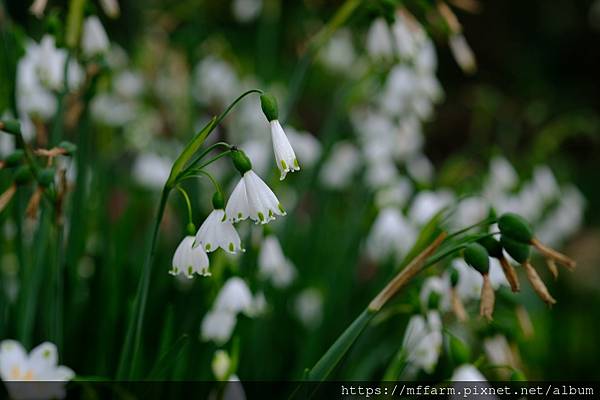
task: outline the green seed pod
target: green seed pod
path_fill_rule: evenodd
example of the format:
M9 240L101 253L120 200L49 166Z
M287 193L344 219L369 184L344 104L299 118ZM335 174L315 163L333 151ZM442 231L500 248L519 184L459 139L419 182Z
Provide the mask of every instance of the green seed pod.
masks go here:
M265 93L260 96L261 106L264 114L269 122L278 119L278 106L276 98L272 94Z
M7 167L13 167L19 165L23 159L25 154L23 150L21 149L17 149L7 156L4 160L5 163Z
M464 259L468 265L474 268L482 274L487 274L489 270L489 255L486 249L481 245L477 243L471 243L465 248L464 253Z
M439 306L441 298L440 294L437 292L433 291L429 294L428 303L428 309L434 309L434 310L439 308Z
M220 209L224 209L224 207L225 203L223 194L219 191L216 191L213 196L212 199L213 208L216 210Z
M529 260L530 254L530 247L529 245L513 239L509 237L502 235L501 238L501 242L502 246L507 253L516 261L520 263L523 263Z
M480 239L478 242L480 244L486 249L490 256L498 259L502 257L503 253L502 252L502 246L500 241L491 236L487 236Z
M66 154L71 156L74 155L77 149L77 146L71 142L67 141L61 141L63 142L59 143L58 147L64 149L66 152Z
M40 171L39 175L38 180L41 186L46 187L47 187L54 182L55 173L55 169L50 167L44 169Z
M21 130L20 123L18 120L3 120L1 121L0 122L0 130L1 130L8 133L13 135L17 135L20 134Z
M468 363L470 359L470 350L465 343L454 335L448 335L449 339L448 344L450 357L454 365L460 365Z
M247 156L243 151L238 149L234 149L230 154L231 158L236 169L243 175L248 171L252 169L252 164L250 160Z
M19 167L18 167L16 171L15 170L14 180L16 184L20 185L25 184L31 180L32 178L32 174L31 170L28 165L24 165Z
M514 240L526 243L530 243L533 238L533 231L528 222L524 218L517 214L513 213L504 213L498 220L498 226L502 235L510 238Z
M450 270L450 279L451 287L455 287L458 285L460 277L458 270L456 268L452 267Z

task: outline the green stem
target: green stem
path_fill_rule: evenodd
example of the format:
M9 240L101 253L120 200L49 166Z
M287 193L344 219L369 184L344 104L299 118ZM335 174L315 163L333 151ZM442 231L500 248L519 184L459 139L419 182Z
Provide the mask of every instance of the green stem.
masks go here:
M228 148L226 149L231 149L231 145L225 142L218 142L208 147L190 162L183 172L184 173L191 170L191 169L209 153L213 150L221 146Z
M192 224L193 224L193 220L191 203L188 195L186 191L178 185L176 188L182 195L184 198L186 203L188 214L188 222Z
M196 172L200 172L202 169L218 160L223 157L231 153L231 150L226 150L228 151L223 152L204 163L194 169L189 171L194 173Z
M162 192L154 223L150 245L150 250L144 264L133 305L133 314L129 322L125 340L117 372L117 379L122 380L126 378L131 379L135 371L136 364L139 354L139 349L141 341L141 335L145 310L149 288L152 265L156 250L156 243L161 220L163 216L170 189L165 187ZM124 376L127 368L129 376Z

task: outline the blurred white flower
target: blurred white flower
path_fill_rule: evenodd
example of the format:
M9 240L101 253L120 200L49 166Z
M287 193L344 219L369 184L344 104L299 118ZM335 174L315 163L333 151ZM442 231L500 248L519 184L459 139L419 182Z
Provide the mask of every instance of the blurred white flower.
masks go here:
M469 382L480 381L478 382L486 381L485 377L479 371L476 367L470 364L463 364L454 370L452 377L451 376L450 381L455 382Z
M490 172L487 181L485 191L491 201L498 194L513 189L518 181L518 175L510 163L505 158L497 156L493 158L490 164Z
M412 178L418 182L425 183L431 183L433 177L434 171L434 167L427 157L423 155L418 155L409 159L406 164L407 171Z
M320 176L320 180L324 186L333 189L340 189L346 187L351 181L360 163L360 154L354 145L348 142L342 141L335 144L328 158L322 167Z
M393 206L401 208L405 206L413 191L412 183L406 178L398 178L397 180L388 186L378 190L375 195L375 204L380 208L384 208L388 206Z
M227 62L213 57L205 57L195 68L193 94L197 101L204 104L216 104L221 106L225 106L234 99L240 87L237 75L233 68Z
M420 314L414 315L410 319L406 329L402 345L404 351L408 362L428 373L432 373L437 363L442 347L442 328L441 319L438 312L433 310L428 312L426 317Z
M65 398L65 382L73 379L75 375L73 371L67 367L58 365L58 357L56 345L45 342L36 347L28 354L19 342L12 340L3 340L0 344L0 376L5 383L11 398L15 399L48 398ZM38 384L16 384L11 381L43 381Z
M102 24L97 16L91 16L86 18L83 24L82 36L81 41L81 46L83 54L88 57L105 54L108 52L110 45L107 34Z
M132 70L124 70L115 75L113 82L114 91L120 96L126 99L132 99L136 97L141 95L144 88L144 83L143 78L140 73Z
M475 72L477 68L475 57L471 48L467 42L463 34L459 33L455 33L450 36L449 41L449 45L453 56L455 60L462 70L466 73L470 74Z
M472 225L484 219L488 215L490 208L489 204L484 198L474 196L465 198L459 201L451 217L452 222L454 227L464 228Z
M275 215L285 216L286 213L281 204L273 192L253 170L248 170L242 177L232 193L227 203L226 210L227 218L234 222L249 218L258 223L265 224L275 219Z
M57 101L54 92L64 88L65 64L67 60L67 50L56 48L54 38L49 35L45 35L39 44L32 41L27 42L25 55L17 64L17 73L16 94L19 113L38 117L45 120L50 118L56 113ZM68 83L71 89L76 89L83 80L83 72L77 61L71 60L67 70Z
M377 18L372 23L368 31L367 36L366 46L368 54L373 58L389 57L393 57L393 49L391 32L385 19L381 18Z
M228 252L233 254L237 251L243 251L241 244L241 240L231 221L227 219L223 209L214 209L202 224L197 232L195 239L195 246L200 245L207 252L215 251L219 247Z
M201 325L201 336L203 341L213 341L218 344L222 344L228 341L230 338L236 323L236 314L229 311L216 309L208 312L203 319Z
M258 256L259 273L263 279L269 279L275 287L282 288L289 286L295 277L296 273L295 269L291 261L285 257L279 241L275 235L268 235L263 240Z
M140 184L152 189L161 189L167 180L170 173L172 162L170 159L151 153L146 153L140 155L136 158L132 173L134 179Z
M246 283L240 277L232 277L227 280L217 296L214 307L216 310L229 312L235 314L242 312L250 315L254 304L252 295Z
M271 156L269 151L267 151L269 144L265 138L252 138L245 141L238 147L243 150L252 161L253 170L260 175L264 175L270 172L271 160Z
M310 167L318 160L321 154L321 143L314 136L307 132L302 131L298 131L291 127L286 128L289 141L304 166Z
M453 195L450 191L444 190L439 190L435 192L431 191L423 191L418 193L413 201L409 212L409 216L412 221L417 224L424 224L435 214L450 204L451 204L454 199Z
M237 21L244 23L252 21L256 19L260 14L262 10L263 6L263 0L234 0L231 4L232 10L233 15Z
M43 18L44 11L47 5L47 0L35 0L32 4L29 9L30 12L39 19Z
M542 242L553 245L558 245L567 238L577 232L583 222L584 215L585 201L583 196L577 188L573 186L569 186L561 190L561 194L559 197L559 202L557 206L549 211L543 220L536 227L536 234Z
M450 284L449 280L436 276L427 278L421 288L419 296L421 307L425 310L429 309L429 303L431 294L434 293L439 296L439 310L448 310L450 307Z
M484 339L483 346L486 355L491 364L497 366L509 366L516 367L510 346L505 336L498 334L497 335Z
M286 177L287 173L300 170L299 164L293 149L289 141L278 120L274 119L270 123L272 142L277 166L280 171L280 180L282 180Z
M534 169L533 176L533 185L541 198L545 202L551 201L560 195L560 189L552 170L547 166L538 166Z
M417 236L417 231L413 225L407 219L400 210L393 207L386 207L380 211L375 220L367 238L367 250L370 257L375 260L383 261L388 257L393 256L397 260L404 256L413 244Z
M321 292L315 288L307 288L300 292L295 300L294 307L298 319L308 328L313 329L322 321L323 305L323 298Z
M93 98L91 102L91 113L94 119L106 125L115 127L122 126L134 120L138 112L136 104L124 100L111 93L98 93Z
M335 72L349 72L355 64L356 58L354 47L352 41L351 31L345 28L337 31L332 36L319 53L319 60L328 68Z
M452 266L459 272L459 280L456 289L461 299L465 300L479 299L481 291L482 281L481 274L466 264L466 262L461 258L457 258L452 261Z
M100 0L100 4L103 10L106 15L112 18L115 18L119 16L120 12L120 8L118 3L117 0Z
M209 260L207 255L203 248L199 246L194 247L193 245L195 240L194 236L186 236L178 246L174 254L172 262L172 269L168 272L172 275L184 274L189 279L193 278L193 274L196 273L202 276L210 276L211 274L208 270L209 264Z
M214 355L211 365L212 370L214 375L216 379L221 381L229 379L229 375L231 366L231 360L227 352L223 350L217 350Z

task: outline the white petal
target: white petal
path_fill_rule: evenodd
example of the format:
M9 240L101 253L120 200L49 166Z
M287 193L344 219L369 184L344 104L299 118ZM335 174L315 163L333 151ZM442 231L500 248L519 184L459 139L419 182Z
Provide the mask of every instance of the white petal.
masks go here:
M31 368L36 371L41 371L52 368L57 366L58 360L58 352L56 346L52 343L48 342L44 342L33 349L30 354L29 359Z
M243 179L245 183L246 191L246 196L248 200L249 212L250 218L254 220L255 222L264 224L276 218L275 215L285 215L285 212L276 196L260 177L251 170L244 174Z
M242 177L236 186L233 191L227 203L226 210L226 214L228 219L233 222L237 222L244 219L248 218L249 214L249 210L246 192L245 181Z
M212 340L220 344L227 342L230 338L236 322L236 315L230 312L221 310L213 310L206 314L201 325L201 334L204 341Z
M213 210L201 226L197 233L195 246L201 245L207 252L213 251L220 247L224 250L233 254L238 250L242 250L241 241L237 232L230 221L225 218L225 211L221 209L217 210Z
M293 171L298 171L300 168L294 151L289 141L278 120L274 120L270 122L272 138L274 152L277 165L281 173L280 180L283 180L288 172Z
M252 295L246 283L240 277L231 277L225 284L219 293L215 302L215 309L234 313L243 312L248 312L252 309L253 301Z

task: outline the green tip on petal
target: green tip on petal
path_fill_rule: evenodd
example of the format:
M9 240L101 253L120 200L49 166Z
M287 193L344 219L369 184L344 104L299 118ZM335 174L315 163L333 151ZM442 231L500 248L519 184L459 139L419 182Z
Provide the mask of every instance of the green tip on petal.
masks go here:
M287 169L287 165L285 161L283 160L281 160L281 163L280 161L282 169L285 170Z
M234 248L234 244L230 242L228 248L229 246L229 251L232 252L234 252L235 246Z

